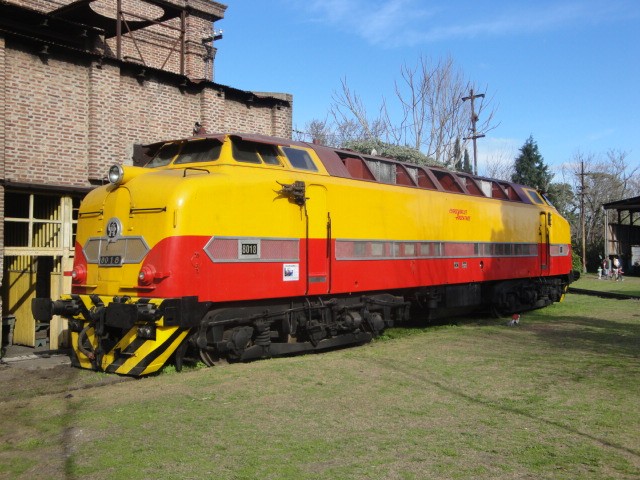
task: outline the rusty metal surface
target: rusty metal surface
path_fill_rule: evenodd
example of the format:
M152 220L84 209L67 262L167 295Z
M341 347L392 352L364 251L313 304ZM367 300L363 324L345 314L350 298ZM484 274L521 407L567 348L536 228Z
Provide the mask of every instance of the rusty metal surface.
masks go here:
M49 12L51 16L101 28L104 32L106 38L116 37L117 32L118 18L113 18L102 15L91 8L91 4L97 0L79 0ZM164 13L159 18L147 18L137 15L138 20L127 20L128 30L131 32L159 23L165 22L171 19L180 17L181 13L184 11L184 7L180 7L173 5L168 2L164 2L157 0L141 0L145 3L148 3L162 8ZM116 12L119 15L124 12Z
M8 34L17 36L51 45L57 45L84 51L91 50L97 38L103 33L101 29L91 26L65 19L52 17L47 14L8 3L6 1L0 0L0 30Z

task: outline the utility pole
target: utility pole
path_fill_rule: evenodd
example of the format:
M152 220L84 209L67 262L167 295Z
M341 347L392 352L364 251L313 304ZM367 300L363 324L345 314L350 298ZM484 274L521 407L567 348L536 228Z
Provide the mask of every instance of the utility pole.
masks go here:
M608 235L608 211L602 205L602 209L604 216L604 259L608 258L608 250L609 246Z
M580 179L580 213L582 245L582 267L583 273L587 273L586 262L586 249L585 226L584 203L585 188L585 184L584 180L586 174L584 170L584 162L585 161L581 160Z
M469 96L462 98L462 101L470 100L471 104L471 123L472 125L471 130L472 136L463 138L465 140L472 140L473 144L474 162L474 174L478 175L477 158L477 145L476 140L486 136L483 134L477 135L476 124L479 118L475 111L474 102L475 98L484 98L486 94L475 94L471 87Z

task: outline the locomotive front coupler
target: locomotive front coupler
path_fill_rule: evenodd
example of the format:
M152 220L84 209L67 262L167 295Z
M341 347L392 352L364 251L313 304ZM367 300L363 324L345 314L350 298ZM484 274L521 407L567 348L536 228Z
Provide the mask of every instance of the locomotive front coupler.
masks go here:
M62 300L57 300L53 301L49 298L33 298L31 304L32 312L35 319L40 322L50 322L54 315L60 315L70 319L85 310L87 309L80 298L74 298Z
M121 297L115 296L105 309L105 316L104 320L106 326L120 328L125 330L129 330L137 323L153 323L158 320L161 316L156 305L150 303L145 298L134 303L129 303L130 297L125 296Z

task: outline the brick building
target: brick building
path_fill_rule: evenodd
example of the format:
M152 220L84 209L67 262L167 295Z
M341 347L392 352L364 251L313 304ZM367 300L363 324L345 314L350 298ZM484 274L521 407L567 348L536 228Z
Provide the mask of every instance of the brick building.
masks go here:
M36 325L30 313L30 299L36 295L57 297L70 286L64 272L71 271L76 214L81 197L92 187L103 183L107 168L114 163L131 164L135 146L190 134L197 120L209 131L238 131L291 137L292 99L288 94L247 92L213 82L216 32L213 23L223 18L227 6L208 0L58 0L0 0L0 218L0 275L3 319L10 322L15 317L14 342L31 346L49 342L52 349L63 346L66 326L56 319L49 325Z

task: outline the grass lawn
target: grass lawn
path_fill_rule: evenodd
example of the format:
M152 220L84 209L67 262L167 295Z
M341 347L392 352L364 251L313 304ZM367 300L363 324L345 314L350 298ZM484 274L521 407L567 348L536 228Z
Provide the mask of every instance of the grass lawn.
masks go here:
M385 337L365 346L319 354L163 374L151 378L4 402L0 431L5 441L0 450L0 478L137 479L506 479L640 479L640 307L635 300L612 300L569 294L563 303L522 315L520 327L509 327L500 319L464 319L447 326L389 330Z
M598 279L597 274L589 273L585 274L582 274L580 279L572 284L571 286L577 288L600 291L618 293L630 295L640 296L640 277L627 277L625 276L623 281L617 281L605 279Z

